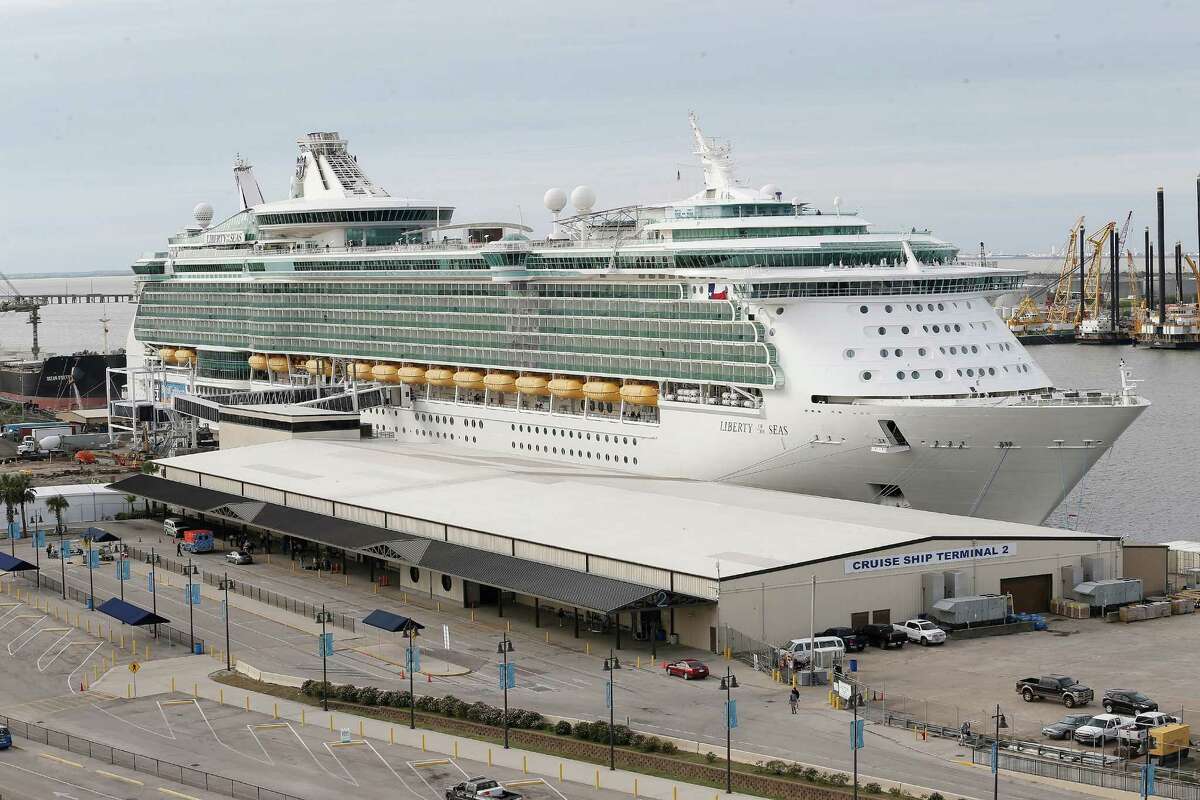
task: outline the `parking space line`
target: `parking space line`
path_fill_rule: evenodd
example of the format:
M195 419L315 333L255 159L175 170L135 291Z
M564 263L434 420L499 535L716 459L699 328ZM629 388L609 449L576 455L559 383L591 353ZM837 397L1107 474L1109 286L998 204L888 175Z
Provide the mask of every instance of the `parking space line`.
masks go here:
M330 754L338 765L346 774L345 778L334 773L324 765L296 730L290 722L285 722L280 724L293 735L317 766L324 772L336 780L347 782L356 787L359 785L336 757ZM247 726L262 750L269 755L253 726Z
M39 757L50 760L67 765L79 768L84 767L81 763L65 759L55 755L43 752L39 752Z
M57 778L53 776L30 769L6 762L0 761L0 768L14 769L43 779L60 785L65 786L110 800L124 800L124 799Z
M163 787L158 787L157 791L163 794L184 800L199 800L199 798Z
M180 701L158 701L161 711L165 703L171 703L177 706L182 705L193 705L216 742L223 747L259 763L273 765L273 761L268 753L260 745L265 759L259 758L224 742L214 728L199 701L196 698ZM163 710L164 721L165 719L169 729L174 733L173 729Z
M127 783L133 785L144 786L144 782L136 779L103 770L97 769L93 771L99 775Z

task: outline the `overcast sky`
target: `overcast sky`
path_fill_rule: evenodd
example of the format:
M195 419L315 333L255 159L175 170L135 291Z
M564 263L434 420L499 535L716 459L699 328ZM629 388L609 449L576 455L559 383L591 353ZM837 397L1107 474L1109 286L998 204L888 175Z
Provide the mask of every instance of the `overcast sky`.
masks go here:
M286 197L298 135L332 129L347 137L367 174L395 195L424 197L457 207L456 220L519 218L544 230L543 190L590 183L601 207L682 197L699 188L685 116L694 108L706 133L732 140L740 176L753 186L776 182L786 193L829 208L835 196L884 230L924 225L967 250L1044 251L1063 241L1074 218L1086 213L1090 228L1134 209L1135 231L1152 222L1155 186L1167 187L1168 235L1196 248L1195 176L1200 166L1200 9L1194 3L1068 2L611 2L606 3L250 0L190 2L0 0L0 81L4 126L0 147L1 270L18 273L123 268L189 220L195 202L210 201L219 219L236 210L230 162L239 151L253 163L267 199Z

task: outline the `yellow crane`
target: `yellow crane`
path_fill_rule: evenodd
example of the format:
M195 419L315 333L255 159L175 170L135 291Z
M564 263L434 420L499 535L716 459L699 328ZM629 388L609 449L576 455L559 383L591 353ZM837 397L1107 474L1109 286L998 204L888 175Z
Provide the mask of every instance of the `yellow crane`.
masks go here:
M1084 285L1085 302L1084 307L1085 318L1098 319L1103 306L1103 276L1106 271L1104 267L1104 254L1110 237L1116 232L1116 221L1111 221L1087 238L1088 243L1092 245L1092 252L1086 269Z
M1054 297L1047 308L1047 317L1049 321L1059 323L1078 322L1078 314L1076 306L1071 301L1072 277L1078 267L1077 252L1078 238L1085 219L1082 215L1071 228L1065 250L1064 260L1055 287Z
M1193 274L1196 283L1198 295L1197 296L1197 304L1200 305L1200 269L1190 256L1185 252L1183 256L1190 268ZM1184 304L1181 296L1179 300L1180 305Z

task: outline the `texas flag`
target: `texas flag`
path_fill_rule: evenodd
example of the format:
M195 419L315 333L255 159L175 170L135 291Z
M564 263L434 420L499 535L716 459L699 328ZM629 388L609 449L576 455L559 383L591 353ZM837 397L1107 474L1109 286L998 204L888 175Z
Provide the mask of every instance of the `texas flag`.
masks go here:
M708 296L710 300L728 300L728 286L723 284L719 285L711 282L708 286Z

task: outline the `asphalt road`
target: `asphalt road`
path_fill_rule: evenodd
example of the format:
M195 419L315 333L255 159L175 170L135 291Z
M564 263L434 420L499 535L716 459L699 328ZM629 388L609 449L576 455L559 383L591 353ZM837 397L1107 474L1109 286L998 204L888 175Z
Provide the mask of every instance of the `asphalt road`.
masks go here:
M426 644L440 652L440 625L450 624L454 660L473 669L472 673L416 684L417 694L451 695L500 705L496 676L496 643L502 630L499 620L484 610L473 624L462 609L439 611L400 603L399 592L371 596L353 579L349 588L304 573L293 573L284 565L262 563L243 567L227 566L232 578L347 612L379 607L416 617L434 631ZM740 725L733 737L736 748L846 771L851 768L848 715L825 707L825 689L806 690L801 715L788 714L786 688L738 663L733 664L742 686L737 691ZM606 716L604 701L605 672L601 669L600 646L606 656L608 641L596 640L596 655L585 655L578 640L552 622L549 637L517 617L510 634L515 644L517 687L510 691L510 705L568 717L594 719ZM715 680L686 682L649 667L649 652L642 652L644 668L634 669L641 645L628 644L622 655L626 667L615 676L617 716L639 730L699 741L719 755L725 746L722 695ZM936 789L947 795L981 798L992 794L989 771L960 763L968 755L946 741L916 742L908 731L868 725L867 747L859 753L860 773ZM234 654L259 668L307 677L321 676L314 635L291 625L307 626L306 618L259 607L264 617L238 607L230 618ZM376 637L335 631L338 651L329 661L330 681L407 689L397 666L352 648L372 644ZM1005 775L1005 796L1022 800L1050 800L1092 796L1087 792L1049 786ZM224 626L217 603L207 598L195 612L195 629L209 644L224 647ZM158 610L186 631L187 613L179 576L174 575L171 588L158 592ZM137 725L107 725L105 732L130 749L146 746L147 736ZM117 594L118 585L111 564L92 574L99 599ZM94 722L85 706L55 713L59 721L81 731ZM124 585L128 601L150 606L145 578L136 576ZM205 766L248 758L241 748L225 749L216 761L202 760ZM87 587L87 568L72 567L68 577L73 586ZM202 567L212 572L227 569L219 556L206 556ZM917 657L936 670L936 651L918 651ZM4 672L0 669L0 701L14 697L6 691ZM694 651L670 649L670 656L695 655ZM865 658L886 658L892 654L868 653ZM0 627L0 645L9 635Z

